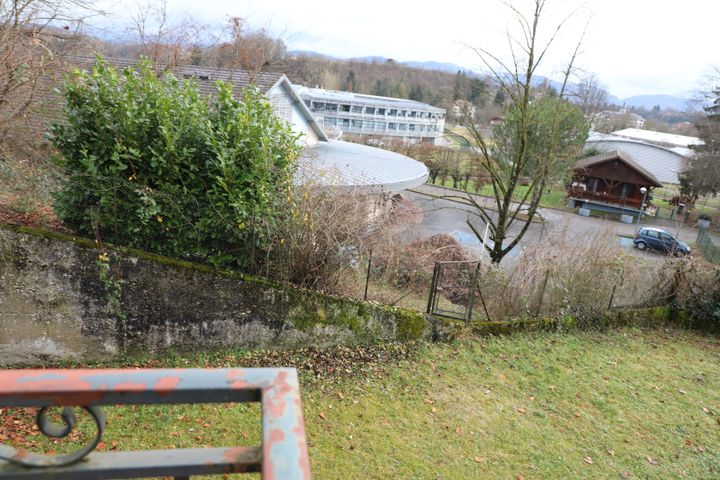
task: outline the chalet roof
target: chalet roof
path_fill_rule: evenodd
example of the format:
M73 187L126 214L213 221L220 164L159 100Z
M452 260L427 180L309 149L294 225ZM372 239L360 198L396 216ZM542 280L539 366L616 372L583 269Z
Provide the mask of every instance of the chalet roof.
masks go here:
M663 187L662 183L650 172L639 164L629 155L625 152L617 150L613 150L593 156L578 160L574 168L575 171L582 170L607 162L615 160L619 160L621 161L636 171L650 182L652 187Z

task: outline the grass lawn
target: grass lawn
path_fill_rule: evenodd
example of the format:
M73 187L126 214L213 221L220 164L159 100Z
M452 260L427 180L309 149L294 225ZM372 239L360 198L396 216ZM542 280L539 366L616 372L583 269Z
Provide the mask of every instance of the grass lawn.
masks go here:
M411 359L370 364L361 375L342 376L301 373L304 410L314 479L398 478L403 479L495 479L720 478L720 339L678 331L623 329L608 333L526 334L421 346ZM109 409L104 448L128 449L254 443L259 440L259 413L256 406L126 407ZM199 356L162 362L169 365L235 365L243 361L231 353L211 357ZM337 371L354 370L360 363L351 361Z
M546 190L541 199L540 204L541 207L545 207L562 209L566 209L565 190L560 187L553 187ZM492 185L483 185L478 192L470 184L467 189L471 193L475 193L486 196L493 196ZM443 181L439 178L435 184L436 185L447 187L453 187L453 183L452 179L448 177ZM515 194L515 198L520 199L526 193L528 186L517 186Z

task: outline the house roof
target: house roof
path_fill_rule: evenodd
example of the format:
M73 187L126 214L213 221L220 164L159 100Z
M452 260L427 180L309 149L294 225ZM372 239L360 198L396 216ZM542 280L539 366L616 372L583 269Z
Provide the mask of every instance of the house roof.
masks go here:
M274 72L262 72L254 73L243 70L228 69L189 65L170 66L156 63L155 68L159 71L170 71L179 79L194 79L197 83L200 94L215 94L214 82L220 80L232 84L234 89L240 91L252 85L257 86L263 93L267 93L285 75ZM63 59L69 67L91 68L95 62L95 56L63 56ZM117 68L135 68L140 60L134 59L104 58L109 64Z
M582 170L607 162L615 160L619 160L635 170L644 177L655 187L663 187L662 183L650 172L639 164L629 155L623 151L616 150L606 152L593 156L578 160L573 170Z

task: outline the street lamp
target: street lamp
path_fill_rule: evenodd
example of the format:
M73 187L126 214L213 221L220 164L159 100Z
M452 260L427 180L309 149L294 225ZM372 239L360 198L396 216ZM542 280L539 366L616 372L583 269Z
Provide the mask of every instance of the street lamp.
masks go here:
M638 217L637 225L639 227L644 208L645 208L645 204L648 190L646 187L642 187L641 186L640 191L643 195L642 203L640 207L640 211Z

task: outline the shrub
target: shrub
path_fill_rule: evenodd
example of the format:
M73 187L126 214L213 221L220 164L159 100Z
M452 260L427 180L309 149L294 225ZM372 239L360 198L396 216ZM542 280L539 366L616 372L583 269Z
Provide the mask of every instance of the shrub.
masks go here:
M116 70L98 57L91 73L76 71L64 82L66 124L53 125L51 139L58 152L56 163L66 170L65 184L55 198L55 210L60 219L80 233L115 243L172 256L192 256L220 267L239 267L246 270L255 270L271 242L273 227L278 218L276 200L286 195L291 182L293 161L299 152L296 136L274 114L271 106L256 88L244 90L242 101L234 99L230 85L218 82L216 96L202 97L193 81L180 82L170 74L159 77L148 60L143 60L136 69Z
M425 239L417 240L408 245L399 248L391 244L386 244L376 250L373 263L379 273L383 274L388 282L398 288L410 290L416 292L426 292L431 282L435 261L471 261L470 257L460 243L451 235L439 234Z
M277 240L269 253L266 275L280 281L304 287L334 292L341 277L348 274L347 267L357 266L358 261L365 253L365 238L375 222L367 213L372 199L361 193L350 190L339 191L314 185L309 182L294 187L291 194L279 205L283 220L278 224Z
M672 268L668 269L668 279L665 283L669 292L668 297L671 301L671 305L680 318L684 320L689 327L720 334L720 268L707 262L701 258L688 258L674 262Z

